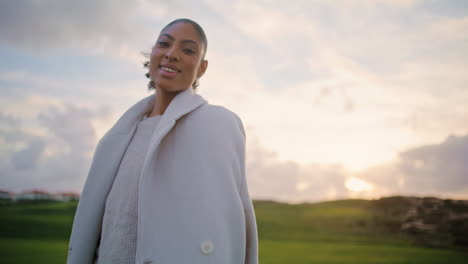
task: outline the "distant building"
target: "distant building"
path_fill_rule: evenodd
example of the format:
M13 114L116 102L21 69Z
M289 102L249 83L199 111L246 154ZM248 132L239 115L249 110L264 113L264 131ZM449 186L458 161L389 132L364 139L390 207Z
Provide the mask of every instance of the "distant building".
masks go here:
M72 201L79 200L80 196L78 193L72 192L61 192L53 195L53 199L55 200L62 201Z
M15 195L15 200L50 200L54 199L53 195L45 191L36 189L34 190L26 191Z
M79 200L80 194L76 192L66 191L68 192L63 192L51 193L43 190L35 189L27 191L24 191L20 193L14 193L4 190L0 190L0 200L11 200L15 201L26 200L45 200L68 201L74 201Z
M14 194L8 191L4 190L0 190L0 200L9 200L13 199L14 195Z

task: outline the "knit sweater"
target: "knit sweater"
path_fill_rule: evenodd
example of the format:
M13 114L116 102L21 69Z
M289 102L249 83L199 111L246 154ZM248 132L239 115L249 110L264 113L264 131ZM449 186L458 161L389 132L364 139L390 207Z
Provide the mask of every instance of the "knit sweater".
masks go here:
M102 264L112 263L113 264L120 264L135 263L137 236L138 210L138 183L151 135L161 117L162 116L158 115L153 117L145 118L138 123L137 128L121 162L118 172L107 198L106 203L102 226L101 240L97 252L97 258L95 263Z

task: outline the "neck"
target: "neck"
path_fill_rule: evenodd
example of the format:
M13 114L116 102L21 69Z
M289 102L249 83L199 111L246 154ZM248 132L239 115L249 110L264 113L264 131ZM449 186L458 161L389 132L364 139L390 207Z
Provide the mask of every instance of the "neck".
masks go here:
M168 92L158 87L156 89L156 93L155 102L152 110L148 117L150 117L158 115L163 115L165 111L174 98L180 91L174 92Z

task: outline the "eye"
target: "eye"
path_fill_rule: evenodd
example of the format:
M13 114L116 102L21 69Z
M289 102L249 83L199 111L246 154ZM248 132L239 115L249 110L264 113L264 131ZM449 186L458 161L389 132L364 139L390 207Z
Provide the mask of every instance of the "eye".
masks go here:
M195 54L195 51L191 49L183 49L184 52L190 55L193 54Z
M164 41L159 41L158 44L158 46L163 47L168 47L169 45L169 43Z

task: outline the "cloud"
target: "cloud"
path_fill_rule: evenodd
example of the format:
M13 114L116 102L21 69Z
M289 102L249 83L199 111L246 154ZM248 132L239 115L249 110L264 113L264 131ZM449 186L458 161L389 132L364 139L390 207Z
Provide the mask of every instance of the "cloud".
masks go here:
M344 0L346 1L342 1L338 4L339 3L328 3L337 6L342 6L343 8L350 7L356 7L363 8L361 7L372 8L382 7L387 8L406 9L411 8L418 4L422 0Z
M8 127L15 126L19 125L20 120L12 116L0 112L0 125L2 125L2 127L6 126Z
M268 199L294 203L308 201L328 200L342 198L348 196L349 192L344 185L347 172L342 166L331 164L303 164L293 161L282 161L278 159L277 154L262 146L254 132L248 129L247 134L247 176L250 195L256 199Z
M95 118L99 118L99 115L107 116L108 114L107 109L103 109L105 112L93 112L84 108L78 108L72 105L65 105L65 109L62 110L55 107L51 107L45 111L40 113L38 117L39 122L48 130L51 136L66 144L76 155L88 156L90 155L89 151L94 147L95 135L95 131L91 120Z
M458 18L445 18L441 19L430 25L429 29L432 34L440 38L452 41L466 41L468 38L468 16Z
M7 119L13 118L22 125L22 129L39 136L47 135L52 133L54 139L63 142L64 140L78 144L77 148L87 145L83 142L69 139L75 137L80 138L83 133L92 133L85 128L89 125L80 122L91 122L96 138L102 137L124 112L138 101L150 94L146 90L145 79L123 81L113 80L106 82L99 81L91 82L80 80L70 81L63 77L53 76L49 78L43 78L39 75L30 73L24 74L10 73L5 76L25 76L25 78L11 78L9 85L1 87L3 96L0 97L1 111ZM80 112L89 116L89 119L72 120L62 113L73 113ZM62 131L63 127L59 124L65 124L69 128L74 127L78 129ZM59 123L50 120L61 119ZM0 73L0 82L3 80Z
M303 164L292 161L282 161L278 159L276 153L269 151L263 146L259 144L258 138L248 133L247 168L249 189L252 196L257 199L270 199L291 202L317 201L344 198L376 198L388 195L436 196L448 198L468 199L468 135L462 136L450 136L440 144L425 145L408 149L402 152L397 160L387 162L356 172L350 171L337 164Z
M406 184L407 188L430 190L435 190L447 193L452 191L456 192L468 187L468 135L462 136L451 135L443 142L439 144L428 145L411 149L404 152L400 155L401 160L398 164L401 173L406 176Z
M37 167L39 158L42 156L45 146L44 142L38 138L34 138L28 143L26 148L18 152L13 153L11 160L14 169L19 171L26 170L32 170Z
M114 107L118 108L122 106L130 106L147 94L146 79L143 75L144 71L141 71L141 78L135 80L131 79L120 80L110 79L100 80L99 76L82 78L71 78L59 75L45 75L27 71L6 71L0 72L0 84L2 96L0 99L3 113L13 117L26 117L33 118L41 111L50 106L61 108L65 104L71 104L91 109L102 108L98 111L109 112L114 111ZM109 103L112 102L112 109Z
M467 80L463 71L466 67L468 53L462 40L449 36L463 33L464 18L446 20L435 12L421 12L422 1L356 1L291 3L271 1L254 3L240 0L228 6L216 1L207 1L208 5L238 31L233 41L244 40L238 47L239 53L226 55L221 52L213 53L207 75L202 80L201 91L210 89L208 95L217 102L230 107L240 114L248 125L254 126L264 145L279 155L281 160L294 160L302 163L315 162L338 162L351 169L356 170L382 163L395 157L398 151L411 145L433 142L449 133L467 133L466 120L468 113L464 103L468 99L463 91ZM454 24L458 28L447 36L437 33ZM224 56L230 58L230 64L217 59Z
M370 163L379 163L393 157L398 142L402 139L409 141L406 130L386 125L386 119L396 114L396 110L383 107L393 95L391 89L386 89L374 75L343 57L335 55L327 55L330 59L330 66L336 73L331 78L314 79L291 85L284 89L271 89L268 85L268 80L261 78L258 73L258 66L253 57L243 56L224 56L218 53L212 53L207 74L202 78L199 92L205 94L210 102L223 105L238 113L246 124L255 128L255 132L266 147L277 153L279 160L293 160L300 163L340 163L351 169L368 167ZM395 105L391 103L393 108L399 108L396 100ZM362 149L357 153L355 149Z
M18 2L0 2L0 44L31 52L35 54L89 54L116 57L135 64L142 64L141 51L149 51L162 27L174 19L182 17L192 18L201 23L215 20L219 21L219 17L202 1L197 2L175 1L137 0L133 1L119 0L102 0L98 1L86 0L80 2L51 0L43 1L26 0ZM220 30L217 26L214 31L223 32L224 28ZM219 34L213 34L212 38Z
M39 114L36 120L42 132L36 133L34 128L19 126L15 123L0 121L0 127L5 128L0 131L0 140L6 143L0 150L0 154L6 158L0 164L0 171L2 175L2 185L15 191L33 188L41 188L49 190L81 190L97 139L93 122L97 119L106 119L109 114L107 110L101 111L96 111L71 105L63 105L63 108L51 106Z
M119 58L134 64L141 64L142 60L140 52L144 46L153 42L155 31L151 29L150 25L141 23L141 15L147 1L104 0L96 1L89 0L79 1L64 1L54 0L42 1L27 0L23 1L0 1L0 44L31 52L35 54L89 54L102 55ZM164 8L160 5L154 3L150 6L154 11Z
M437 195L445 197L461 197L467 200L468 180L468 135L461 136L451 135L442 142L438 144L431 144L410 148L400 153L399 157L394 161L371 167L356 174L380 187L378 191L383 193L394 194L425 195Z
M96 39L104 36L108 36L112 38L121 38L126 35L131 36L131 29L127 22L131 21L133 13L135 9L135 4L130 1L108 1L110 0L98 1L86 0L78 2L72 1L59 1L55 0L43 1L25 0L27 1L2 1L0 5L0 31L2 42L12 45L18 45L33 50L48 50L59 47L70 45L79 46L79 44L91 39Z

